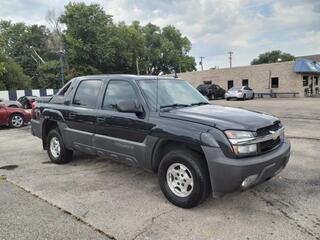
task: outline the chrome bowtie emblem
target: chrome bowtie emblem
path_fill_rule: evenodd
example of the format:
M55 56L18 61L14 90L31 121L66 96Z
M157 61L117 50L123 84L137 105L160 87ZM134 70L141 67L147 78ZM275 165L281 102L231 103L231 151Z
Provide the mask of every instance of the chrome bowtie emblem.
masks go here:
M269 131L270 134L272 134L272 139L275 140L280 136L278 135L280 135L278 131Z

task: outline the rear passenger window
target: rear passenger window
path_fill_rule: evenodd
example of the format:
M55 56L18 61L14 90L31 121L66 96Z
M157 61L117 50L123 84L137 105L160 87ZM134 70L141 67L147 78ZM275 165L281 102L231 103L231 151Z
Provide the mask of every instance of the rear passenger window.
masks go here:
M97 101L99 92L101 85L101 81L99 80L83 80L79 85L73 100L73 104L75 105L82 106L88 108L95 108L96 106Z
M108 85L106 91L102 108L104 109L111 110L116 110L116 107L119 102L127 101L132 100L138 102L138 98L134 89L131 84L125 81L119 80L111 80Z

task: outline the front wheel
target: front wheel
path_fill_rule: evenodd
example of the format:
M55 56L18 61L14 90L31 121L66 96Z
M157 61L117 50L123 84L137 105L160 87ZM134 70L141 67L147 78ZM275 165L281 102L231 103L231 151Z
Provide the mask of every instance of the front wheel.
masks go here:
M186 150L174 150L165 155L160 164L158 174L160 187L166 198L175 205L184 208L191 208L196 206L205 200L208 196L210 192L210 180L208 170L204 160L202 156L194 152Z
M66 148L64 144L61 136L58 130L56 129L52 129L49 133L47 139L47 151L50 158L53 163L59 164L63 164L68 162L72 160L73 151L70 150Z
M11 127L15 128L19 128L22 127L24 124L24 119L22 115L17 113L15 113L11 115L9 121L10 128Z

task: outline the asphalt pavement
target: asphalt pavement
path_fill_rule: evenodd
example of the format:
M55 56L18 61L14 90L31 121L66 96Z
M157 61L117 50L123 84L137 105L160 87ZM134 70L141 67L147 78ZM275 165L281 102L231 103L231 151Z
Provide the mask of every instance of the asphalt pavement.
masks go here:
M0 175L7 179L0 182L0 239L37 239L45 239L60 239L104 239L108 237L115 239L193 239L197 240L262 239L313 239L320 240L320 128L320 99L296 99L264 99L245 101L213 101L214 104L231 106L272 113L280 117L286 127L286 133L292 144L292 155L286 168L279 175L267 182L247 191L230 194L220 199L209 198L204 204L189 210L178 208L169 203L161 193L156 175L109 160L77 153L72 162L64 165L55 165L50 162L46 152L42 150L41 140L30 135L30 127L19 129L0 128ZM76 234L78 228L84 234ZM19 236L12 238L6 236ZM46 209L51 213L46 214Z

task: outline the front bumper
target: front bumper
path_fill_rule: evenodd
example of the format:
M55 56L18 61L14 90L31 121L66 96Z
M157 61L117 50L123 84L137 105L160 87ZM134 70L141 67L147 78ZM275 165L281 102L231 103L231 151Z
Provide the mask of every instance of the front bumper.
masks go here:
M246 178L253 175L258 175L256 179L251 186L256 185L271 178L280 172L286 165L289 159L291 146L289 141L285 139L276 149L262 155L238 159L229 158L224 155L220 148L206 147L204 145L203 149L208 165L211 184L214 196L219 196L242 189L241 185Z

